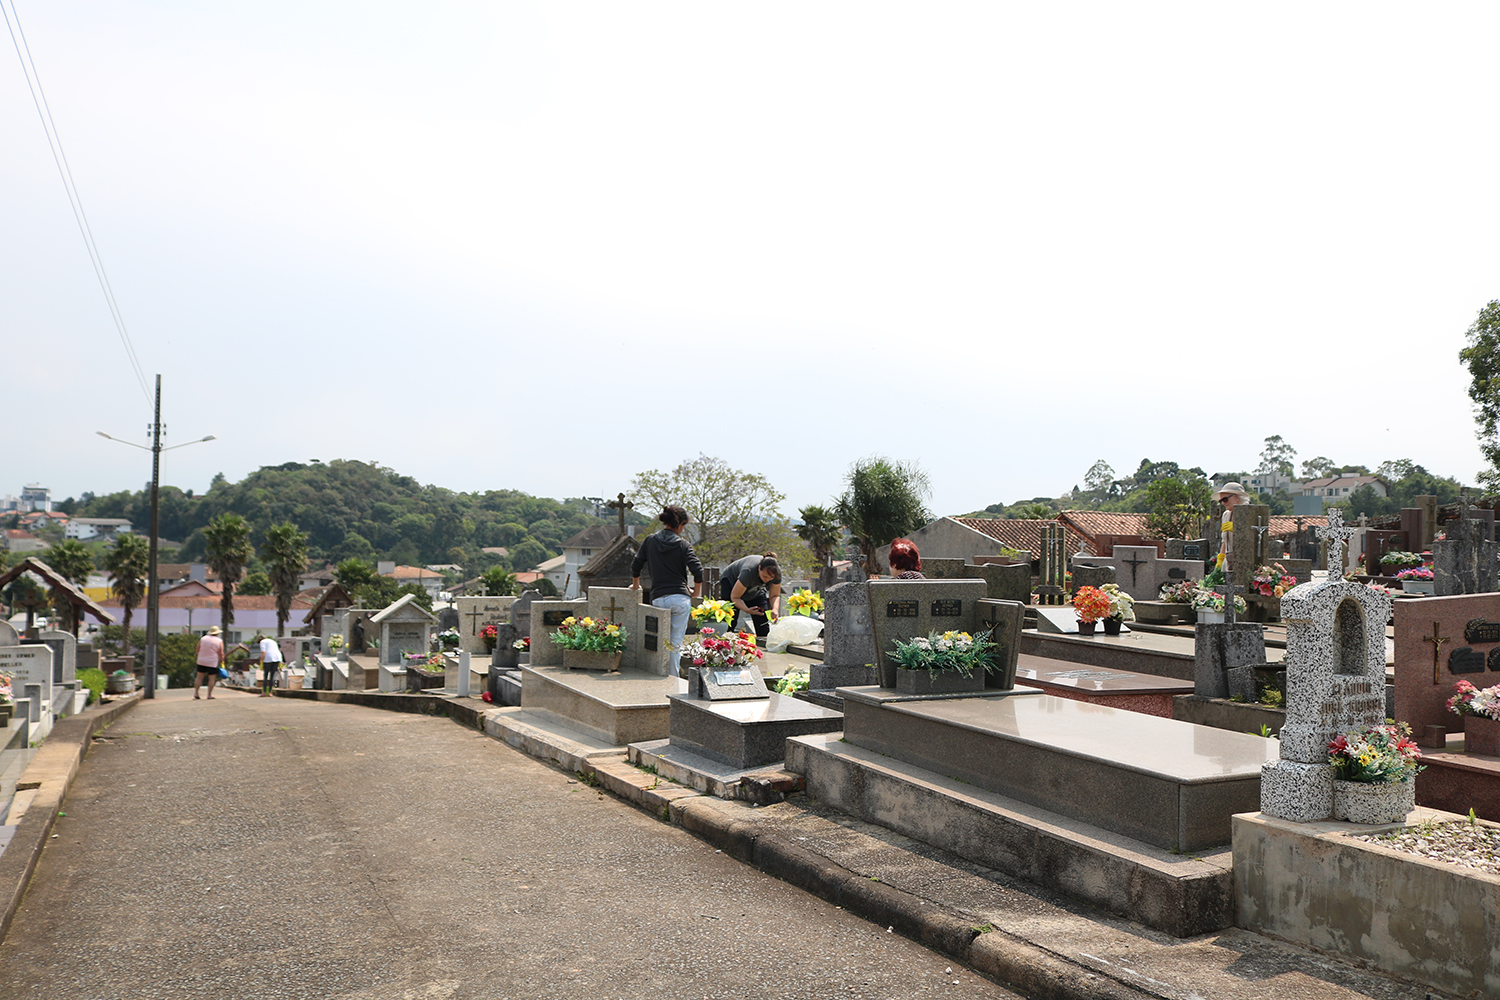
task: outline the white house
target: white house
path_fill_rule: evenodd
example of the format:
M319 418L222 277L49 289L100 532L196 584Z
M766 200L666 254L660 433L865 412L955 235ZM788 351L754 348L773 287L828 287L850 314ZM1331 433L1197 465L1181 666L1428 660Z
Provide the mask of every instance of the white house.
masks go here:
M1293 492L1298 495L1334 498L1349 495L1367 485L1379 496L1384 497L1388 496L1388 485L1376 476L1368 475L1339 475L1304 482Z
M539 565L538 570L552 580L566 599L576 598L581 590L579 572L597 554L611 543L619 534L617 526L608 524L589 527L562 542L564 563L559 579L552 571L543 571ZM629 525L626 529L627 534L634 537L637 526Z
M97 538L111 539L120 534L131 533L132 527L130 520L119 518L99 518L73 517L64 528L64 537L85 541Z

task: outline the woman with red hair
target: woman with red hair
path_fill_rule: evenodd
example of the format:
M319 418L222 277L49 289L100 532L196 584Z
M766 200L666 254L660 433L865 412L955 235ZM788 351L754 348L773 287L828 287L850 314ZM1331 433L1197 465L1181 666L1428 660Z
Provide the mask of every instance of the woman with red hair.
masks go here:
M888 560L893 578L898 580L917 579L925 579L921 571L921 562L919 550L913 542L905 538L899 538L892 542L888 554Z

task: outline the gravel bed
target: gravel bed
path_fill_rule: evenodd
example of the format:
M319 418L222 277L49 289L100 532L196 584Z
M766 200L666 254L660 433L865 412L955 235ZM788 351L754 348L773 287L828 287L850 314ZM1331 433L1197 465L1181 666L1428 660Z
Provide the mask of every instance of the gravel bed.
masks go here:
M1376 844L1395 850L1424 857L1432 860L1500 875L1500 827L1485 823L1459 821L1442 823L1427 822L1388 834L1350 835L1355 839Z

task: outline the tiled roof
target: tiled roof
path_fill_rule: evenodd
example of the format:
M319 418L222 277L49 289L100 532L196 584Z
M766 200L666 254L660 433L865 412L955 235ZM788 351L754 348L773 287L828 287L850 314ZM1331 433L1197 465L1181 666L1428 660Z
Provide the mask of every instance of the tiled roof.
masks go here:
M217 595L204 595L188 597L173 597L169 595L164 595L159 598L159 606L165 608L216 608L220 606L221 597ZM275 595L249 596L236 594L234 598L234 607L238 610L276 610ZM311 603L299 596L294 596L291 607L297 609L304 609L312 607ZM105 604L104 608L115 608L120 606L112 600Z
M952 519L962 525L996 540L1006 547L1028 551L1035 557L1040 556L1042 525L1058 523L1050 520L996 519L959 517ZM1064 523L1064 543L1066 552L1076 551L1079 539L1077 532Z
M392 574L385 574L397 580L412 580L441 579L442 574L421 567L405 566L396 566Z
M1108 512L1092 510L1067 510L1059 513L1058 519L1089 538L1096 538L1102 535L1145 535L1147 514L1139 512Z
M562 544L563 549L576 548L598 549L609 545L619 534L617 525L602 524L587 528L566 539Z
M1274 515L1269 518L1270 534L1275 537L1282 537L1295 535L1298 530L1297 521L1302 521L1303 531L1314 526L1327 526L1327 515L1304 515L1299 518L1291 515Z

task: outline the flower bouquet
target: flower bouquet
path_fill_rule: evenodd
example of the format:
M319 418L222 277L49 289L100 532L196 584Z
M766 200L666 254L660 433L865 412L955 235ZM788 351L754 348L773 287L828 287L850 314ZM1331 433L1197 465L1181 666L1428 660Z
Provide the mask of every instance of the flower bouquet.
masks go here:
M498 631L498 626L492 623L483 626L480 633L480 637L485 647L486 653L492 653L497 643Z
M460 634L456 628L449 628L438 633L436 637L440 647L444 649L458 649L460 642Z
M8 725L10 716L12 712L12 674L0 670L0 727Z
M1447 702L1448 709L1463 718L1466 752L1500 757L1500 684L1484 689L1477 688L1466 680L1459 680L1455 686L1455 694Z
M1396 579L1404 581L1408 580L1421 582L1434 580L1433 570L1424 566L1413 566L1398 571L1395 575Z
M331 651L336 653L344 647L345 643L342 635L336 633L329 636L326 641L326 644Z
M824 601L822 596L807 589L799 589L787 597L787 607L790 614L809 616L824 611Z
M1110 612L1105 619L1115 619L1121 621L1132 621L1136 619L1133 610L1134 599L1115 584L1106 584L1098 589L1108 596L1110 604Z
M700 625L708 622L731 623L737 610L731 602L717 599L706 599L691 610L691 618Z
M1388 552L1381 556L1380 561L1382 572L1388 575L1405 568L1422 565L1423 561L1422 555L1414 552L1397 550Z
M694 666L707 670L722 670L743 666L761 658L763 654L752 634L745 632L727 632L720 634L711 627L702 630L698 640L684 646L681 655Z
M1213 614L1223 614L1225 609L1224 596L1211 590L1201 588L1196 590L1190 603L1195 611ZM1248 605L1243 597L1235 594L1234 605L1236 615L1248 612Z
M1423 769L1418 763L1422 752L1410 738L1410 727L1403 723L1398 725L1377 724L1362 731L1354 730L1338 735L1328 743L1328 761L1335 769L1333 818L1368 824L1387 824L1401 821L1415 807L1415 776Z
M974 635L959 631L932 632L925 637L917 636L905 642L896 640L892 656L896 666L896 684L898 692L917 694L962 692L983 690L985 673L998 669L994 661L998 651L988 631Z
M530 641L530 637L526 636L515 640L512 644L512 648L520 652L525 652L529 651Z
M612 621L587 617L580 619L570 615L550 637L563 651L564 668L612 671L618 669L628 635L628 631Z
M1073 605L1078 617L1080 634L1093 635L1095 622L1110 617L1112 605L1109 595L1100 589L1092 586L1082 586L1073 595Z
M1268 566L1260 566L1254 572L1251 583L1251 588L1262 595L1268 597L1279 598L1298 584L1296 578L1288 573L1282 564L1275 563Z
M1168 582L1162 586L1159 593L1159 600L1167 603L1190 604L1198 584L1194 581L1188 581Z

